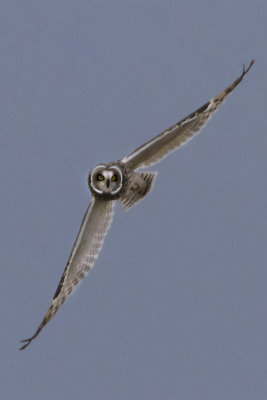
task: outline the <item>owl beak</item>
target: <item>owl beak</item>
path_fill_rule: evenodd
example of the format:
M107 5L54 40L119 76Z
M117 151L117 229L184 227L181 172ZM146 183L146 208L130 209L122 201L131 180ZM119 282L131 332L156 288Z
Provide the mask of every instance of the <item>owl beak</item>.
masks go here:
M107 179L106 182L106 187L109 188L110 184L110 179Z

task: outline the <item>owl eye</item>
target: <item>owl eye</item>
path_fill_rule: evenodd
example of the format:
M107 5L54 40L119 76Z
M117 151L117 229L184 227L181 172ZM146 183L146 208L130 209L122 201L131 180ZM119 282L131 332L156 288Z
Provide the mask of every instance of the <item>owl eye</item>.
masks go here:
M98 174L97 179L99 181L103 181L104 180L104 176L102 174Z
M118 177L116 174L114 174L111 179L113 181L117 181Z

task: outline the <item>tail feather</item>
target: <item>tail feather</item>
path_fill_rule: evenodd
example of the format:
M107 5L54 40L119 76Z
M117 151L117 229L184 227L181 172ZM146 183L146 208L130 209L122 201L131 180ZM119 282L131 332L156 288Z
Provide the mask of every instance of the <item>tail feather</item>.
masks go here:
M119 200L124 210L128 209L135 204L140 200L146 196L152 188L157 174L157 172L150 173L142 172L134 172L131 178L131 182L127 190L124 194Z

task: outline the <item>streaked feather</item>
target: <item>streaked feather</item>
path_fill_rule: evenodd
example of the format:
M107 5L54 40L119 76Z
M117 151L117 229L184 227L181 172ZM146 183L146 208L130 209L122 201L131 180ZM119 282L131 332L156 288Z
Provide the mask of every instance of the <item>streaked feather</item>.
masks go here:
M184 144L194 137L204 126L219 106L241 81L250 69L254 62L254 60L252 60L248 68L243 67L242 73L234 82L218 95L189 115L181 120L138 148L129 155L123 158L122 161L128 168L135 169L149 166L159 161L173 151L183 144Z
M104 201L93 197L84 216L79 232L72 249L71 253L52 301L41 323L32 337L21 341L26 343L19 349L21 350L25 349L57 312L60 307L74 290L82 279L86 276L89 271L93 266L96 259L102 247L104 240L104 238L111 224L113 215L113 201Z

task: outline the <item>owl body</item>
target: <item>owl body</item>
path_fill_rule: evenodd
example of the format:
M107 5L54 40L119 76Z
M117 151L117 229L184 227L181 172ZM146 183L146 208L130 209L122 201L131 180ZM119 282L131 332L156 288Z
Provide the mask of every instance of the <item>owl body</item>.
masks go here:
M253 59L248 68L243 67L242 73L230 86L192 113L153 138L122 159L114 162L99 164L90 170L88 177L88 184L92 197L83 219L79 232L51 303L41 323L32 337L21 342L25 343L19 350L25 349L51 319L80 282L92 268L101 249L113 217L114 202L118 201L125 211L145 197L152 189L157 173L153 172L142 172L137 170L156 163L198 134L214 112L242 80L253 64Z
M118 200L124 209L128 209L148 194L152 187L157 173L143 172L137 172L126 166L126 164L119 161L98 164L89 172L88 179L88 186L93 196L100 200L111 201Z

